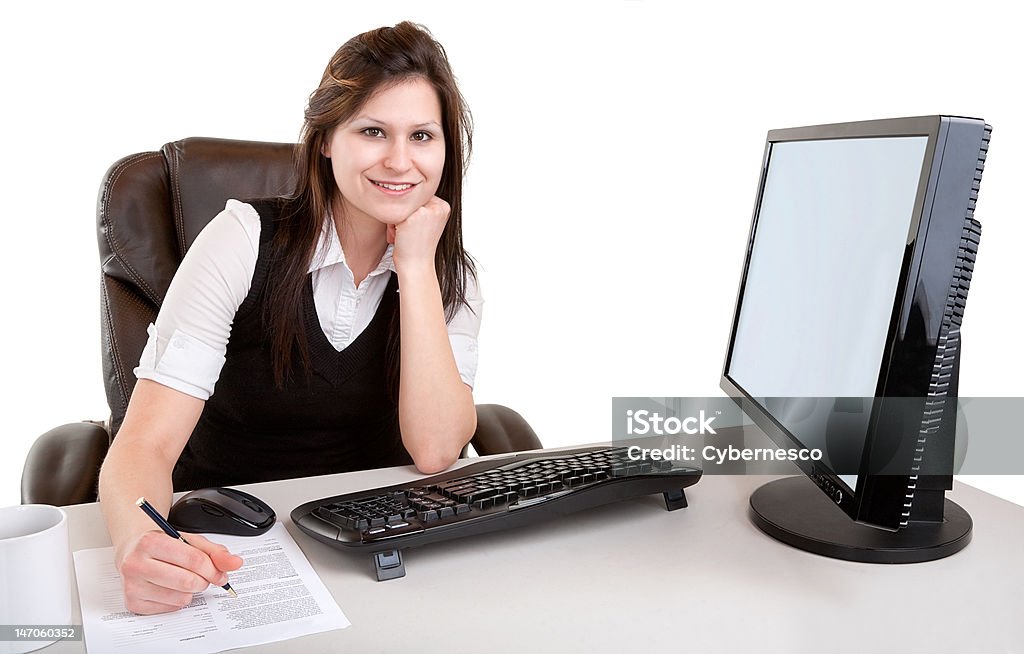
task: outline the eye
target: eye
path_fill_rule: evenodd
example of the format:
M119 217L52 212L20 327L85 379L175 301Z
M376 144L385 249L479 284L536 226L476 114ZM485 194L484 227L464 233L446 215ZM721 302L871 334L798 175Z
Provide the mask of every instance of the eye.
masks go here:
M361 130L363 134L372 138L384 138L384 132L380 128L374 127L369 127Z
M428 141L434 138L429 132L423 131L418 131L413 133L410 137L411 140L416 141Z

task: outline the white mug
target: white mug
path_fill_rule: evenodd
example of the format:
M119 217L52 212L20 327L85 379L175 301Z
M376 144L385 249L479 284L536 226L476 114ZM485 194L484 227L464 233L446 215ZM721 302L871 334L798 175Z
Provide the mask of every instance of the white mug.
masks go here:
M47 505L20 505L0 508L0 625L29 626L54 625L70 625L72 613L71 562L69 544L67 515L61 508ZM0 639L0 654L19 654L35 650L50 644L57 639L51 637L38 640ZM45 636L56 630L45 630L35 635Z

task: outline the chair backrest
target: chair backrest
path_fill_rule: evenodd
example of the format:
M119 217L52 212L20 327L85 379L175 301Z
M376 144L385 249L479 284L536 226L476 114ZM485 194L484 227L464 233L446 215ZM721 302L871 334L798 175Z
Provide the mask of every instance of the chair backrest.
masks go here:
M170 283L188 247L207 223L224 208L226 200L273 196L291 193L294 182L293 144L256 142L206 138L189 138L164 145L159 151L138 153L119 160L105 174L97 206L98 238L102 272L102 350L104 383L110 410L110 433L113 438L122 423L135 382L133 368L137 366L147 338L147 325L154 321Z

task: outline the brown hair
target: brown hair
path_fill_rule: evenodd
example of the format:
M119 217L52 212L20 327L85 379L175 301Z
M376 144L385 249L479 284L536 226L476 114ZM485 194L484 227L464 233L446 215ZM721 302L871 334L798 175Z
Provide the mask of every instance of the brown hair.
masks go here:
M347 121L379 90L417 76L431 83L440 100L445 147L445 163L436 195L450 204L450 215L435 251L435 265L446 317L450 321L461 304L465 305L466 275L475 275L475 268L462 243L462 183L471 148L473 122L442 47L423 26L404 21L392 27L384 27L358 35L341 46L329 62L318 88L310 95L300 140L296 150L296 185L293 195L286 198L271 246L272 257L269 270L271 287L264 315L271 333L275 381L280 388L290 379L297 355L309 375L310 363L303 318L303 289L322 225L337 191L330 161L321 152L335 127ZM390 324L388 342L388 383L393 396L397 397L399 366L399 328L397 319Z

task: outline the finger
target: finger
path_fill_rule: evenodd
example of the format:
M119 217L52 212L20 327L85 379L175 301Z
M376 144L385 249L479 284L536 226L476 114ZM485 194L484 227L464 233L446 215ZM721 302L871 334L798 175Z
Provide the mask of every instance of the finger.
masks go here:
M450 213L450 206L448 202L439 197L435 196L428 201L426 206L430 207L442 214L446 220Z
M183 608L181 605L169 605L150 601L131 598L126 596L125 605L127 610L138 615L152 615L171 612Z
M203 552L212 558L214 554L218 554L229 553L226 547L221 544L213 542L198 534L182 534L191 546Z
M231 571L236 570L242 566L244 562L242 558L229 552L226 547L220 546L220 549L213 551L210 555L212 562L217 569L223 571ZM228 582L226 580L222 583L218 582L218 586Z
M143 580L130 583L126 581L125 588L126 608L136 613L150 614L170 611L182 608L190 604L194 598L194 593L179 591L163 587Z
M387 242L390 244L394 244L396 235L396 226L392 224L387 224Z
M186 538L190 544L204 552L211 560L215 568L221 571L226 571L235 570L242 566L244 562L242 558L233 554L223 545L210 541L202 536L194 534L188 534ZM214 582L222 586L225 582Z

